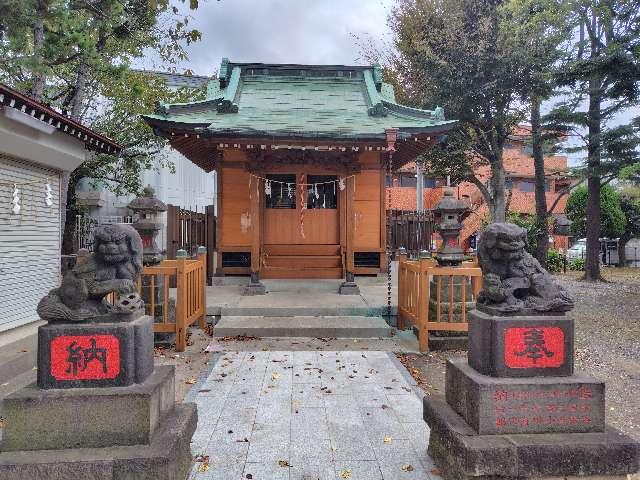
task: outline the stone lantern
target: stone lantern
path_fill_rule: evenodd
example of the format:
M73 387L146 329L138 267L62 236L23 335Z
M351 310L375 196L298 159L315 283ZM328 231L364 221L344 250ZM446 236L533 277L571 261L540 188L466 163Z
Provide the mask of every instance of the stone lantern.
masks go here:
M143 196L135 198L128 206L139 217L132 225L139 233L142 239L143 247L143 261L144 265L155 265L161 262L163 257L156 243L156 237L158 232L163 228L163 224L158 221L158 214L167 210L166 204L154 196L155 192L152 187L148 186L143 191Z
M462 226L460 216L469 210L468 204L461 200L455 198L451 189L446 189L443 197L434 208L434 213L436 218L439 222L436 227L442 239L442 245L436 254L436 259L439 265L444 266L455 266L460 264L464 258L464 252L460 245L459 237Z

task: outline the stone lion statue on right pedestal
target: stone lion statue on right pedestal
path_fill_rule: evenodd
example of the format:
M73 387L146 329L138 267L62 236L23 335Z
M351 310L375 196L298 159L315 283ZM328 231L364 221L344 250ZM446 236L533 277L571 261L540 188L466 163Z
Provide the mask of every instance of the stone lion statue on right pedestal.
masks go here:
M478 249L478 260L483 273L483 287L477 302L477 309L493 315L534 315L563 313L572 309L574 304L572 299L561 285L556 282L552 275L547 272L533 256L526 252L527 236L526 230L514 224L508 223L494 223L487 226L481 236Z

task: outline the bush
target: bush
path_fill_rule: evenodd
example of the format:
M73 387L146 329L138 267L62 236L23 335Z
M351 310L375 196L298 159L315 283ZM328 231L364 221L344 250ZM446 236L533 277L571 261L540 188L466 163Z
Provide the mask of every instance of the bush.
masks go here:
M547 255L547 267L549 271L555 273L563 271L564 258L562 253L558 251L553 249L549 249Z
M579 271L584 271L585 267L585 259L583 258L578 258L571 260L569 263L569 268L570 270Z

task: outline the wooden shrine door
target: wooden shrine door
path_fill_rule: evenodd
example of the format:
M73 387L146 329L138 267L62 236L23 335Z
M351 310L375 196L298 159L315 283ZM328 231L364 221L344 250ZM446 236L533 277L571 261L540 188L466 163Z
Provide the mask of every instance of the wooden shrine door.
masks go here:
M342 258L340 248L339 212L338 206L339 188L337 181L337 176L305 171L294 166L289 173L266 174L266 178L272 182L270 194L266 193L263 202L263 224L261 276L265 278L342 278L343 274Z

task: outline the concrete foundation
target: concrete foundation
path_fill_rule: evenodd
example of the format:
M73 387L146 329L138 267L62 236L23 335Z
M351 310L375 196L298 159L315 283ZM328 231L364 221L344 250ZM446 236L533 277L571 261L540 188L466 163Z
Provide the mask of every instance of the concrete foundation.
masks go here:
M577 476L583 478L634 474L640 467L640 449L638 443L614 429L607 427L604 432L586 433L565 433L482 435L478 433L439 396L425 396L423 402L424 410L423 415L431 430L428 452L447 480L501 480L520 479L528 477Z
M103 447L148 444L162 418L174 408L175 403L174 366L158 366L150 377L143 384L136 384L129 387L57 389L41 390L34 383L4 399L3 406L3 417L7 420L3 440L0 446L1 451L62 449Z
M0 477L4 480L41 480L64 479L103 480L185 480L193 462L189 444L197 424L197 410L195 404L182 404L176 406L170 415L165 417L148 445L119 446L100 448L85 448L54 450L0 452Z

